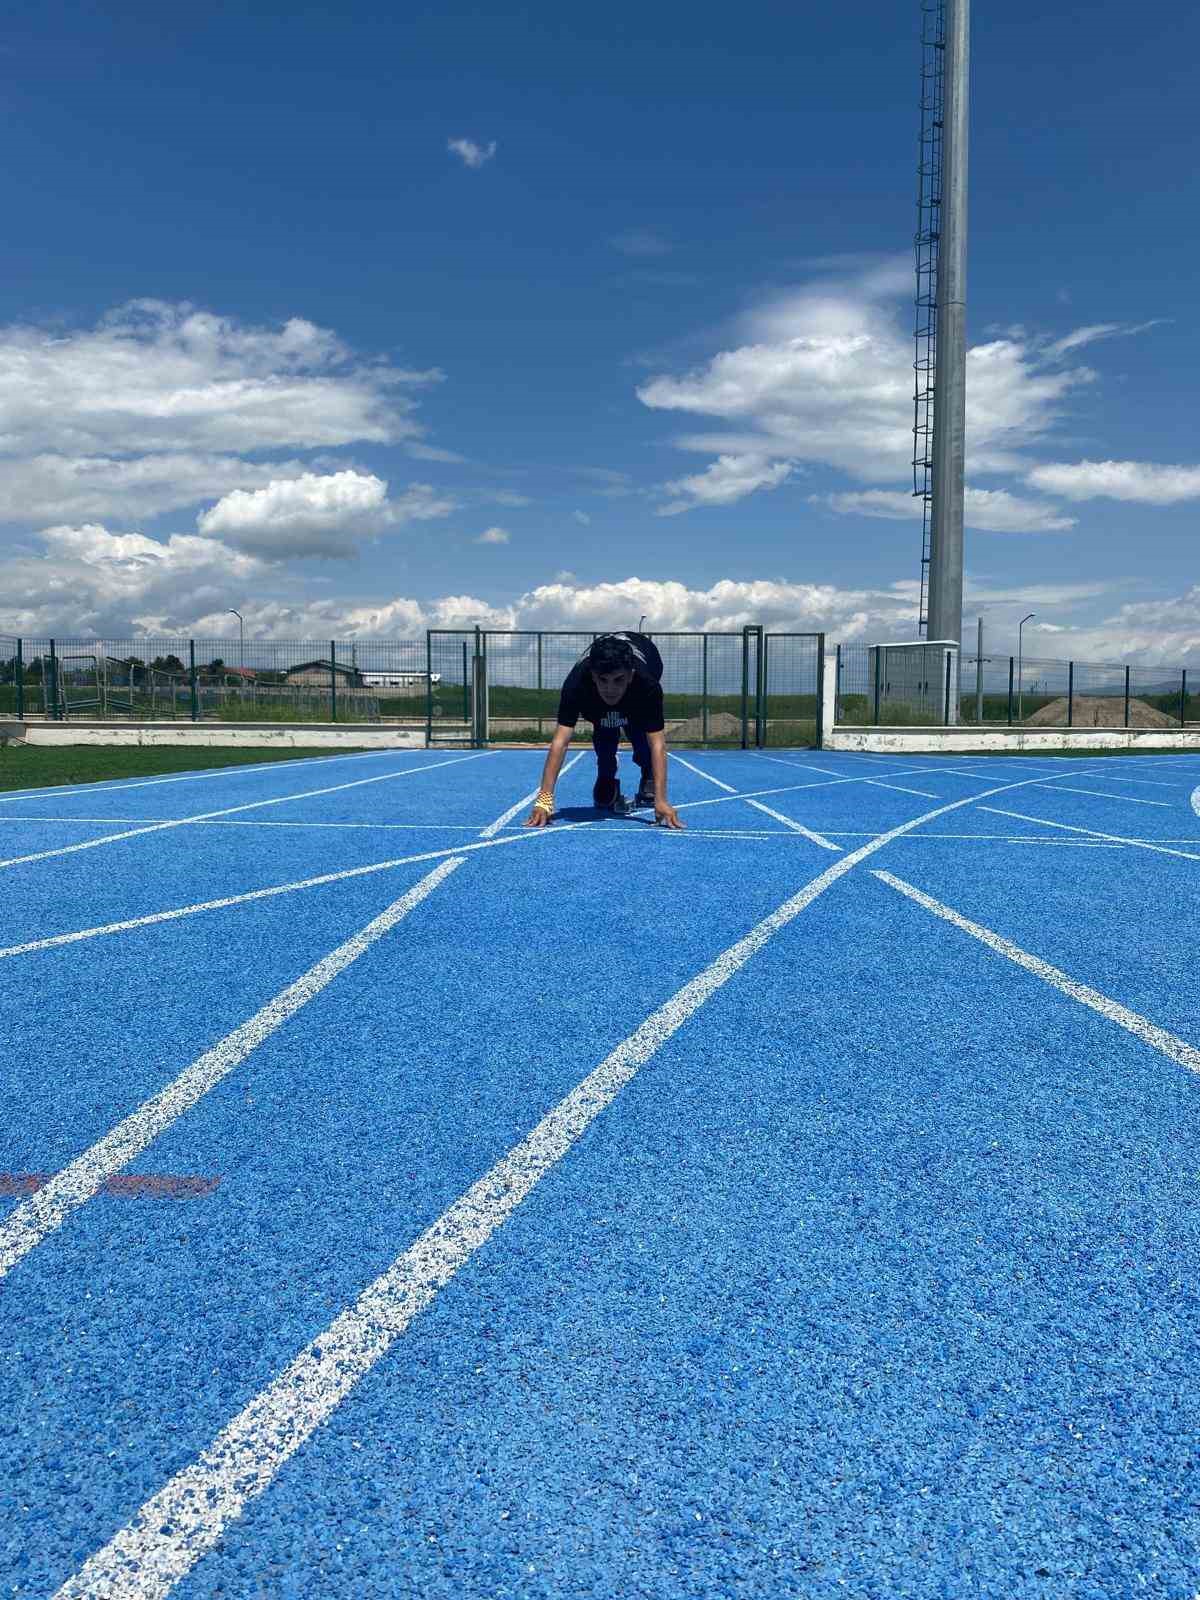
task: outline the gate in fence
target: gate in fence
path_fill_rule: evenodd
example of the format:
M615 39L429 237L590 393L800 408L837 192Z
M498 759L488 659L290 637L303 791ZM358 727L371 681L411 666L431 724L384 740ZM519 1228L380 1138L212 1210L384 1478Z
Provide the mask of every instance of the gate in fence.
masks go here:
M645 632L662 654L665 725L669 744L709 748L817 747L820 743L824 635L815 633L768 633L759 625L732 632ZM556 725L561 684L600 633L591 631L471 629L428 631L426 669L426 742L475 746L547 743Z

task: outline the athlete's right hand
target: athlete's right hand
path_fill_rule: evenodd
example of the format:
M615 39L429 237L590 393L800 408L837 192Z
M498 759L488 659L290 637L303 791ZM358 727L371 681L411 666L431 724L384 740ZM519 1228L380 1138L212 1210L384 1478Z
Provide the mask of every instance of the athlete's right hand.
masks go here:
M526 821L525 826L529 827L548 826L552 819L552 814L543 808L535 807Z

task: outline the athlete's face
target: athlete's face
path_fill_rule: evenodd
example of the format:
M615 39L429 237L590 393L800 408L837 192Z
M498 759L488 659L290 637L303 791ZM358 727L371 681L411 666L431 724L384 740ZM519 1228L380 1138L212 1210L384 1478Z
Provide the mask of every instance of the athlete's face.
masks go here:
M615 706L623 697L633 677L632 670L623 669L609 672L598 672L593 669L591 674L599 695L606 705Z

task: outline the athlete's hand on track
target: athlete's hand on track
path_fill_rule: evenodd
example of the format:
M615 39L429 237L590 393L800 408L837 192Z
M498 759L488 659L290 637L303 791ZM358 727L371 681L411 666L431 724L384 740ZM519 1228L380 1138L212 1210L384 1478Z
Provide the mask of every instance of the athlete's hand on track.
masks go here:
M655 801L655 819L657 825L678 830L683 830L687 826L678 816L676 809L666 801Z
M529 827L548 826L552 819L552 813L536 806L526 821L525 826Z

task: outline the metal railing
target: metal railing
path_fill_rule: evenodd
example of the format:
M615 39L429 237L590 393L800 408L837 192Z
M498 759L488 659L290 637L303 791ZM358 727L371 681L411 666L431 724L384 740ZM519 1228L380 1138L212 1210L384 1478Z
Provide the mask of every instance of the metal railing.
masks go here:
M1068 728L1093 727L1183 727L1200 722L1200 672L1185 668L1081 662L1071 660L967 654L939 681L918 685L905 675L889 677L887 647L843 643L837 647L836 724L856 726L898 726L993 725Z
M773 745L810 746L819 743L824 635L770 633L754 625L736 632L643 632L662 653L665 725L669 742L676 745L745 748ZM562 683L598 634L592 631L479 629L431 630L427 637L427 736L430 744L542 743L554 732ZM579 736L591 737L584 726Z

